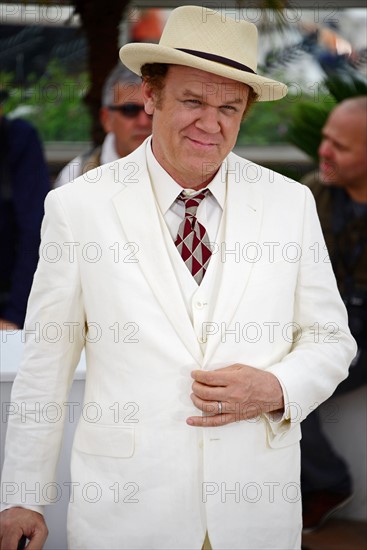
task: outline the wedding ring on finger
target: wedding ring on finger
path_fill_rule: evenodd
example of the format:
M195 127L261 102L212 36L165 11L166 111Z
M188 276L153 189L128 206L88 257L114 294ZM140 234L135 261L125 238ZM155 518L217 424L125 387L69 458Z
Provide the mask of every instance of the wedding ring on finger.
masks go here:
M220 401L216 402L218 403L218 414L221 415L222 413L222 402Z

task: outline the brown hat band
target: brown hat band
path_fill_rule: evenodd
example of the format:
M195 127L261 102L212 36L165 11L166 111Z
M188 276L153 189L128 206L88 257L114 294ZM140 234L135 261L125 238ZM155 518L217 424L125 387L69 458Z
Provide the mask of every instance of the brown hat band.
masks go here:
M221 63L236 69L254 74L257 74L251 68L245 65L235 61L218 55L212 54L205 52L194 50L179 48L175 48L176 50L196 56L207 60L216 62Z

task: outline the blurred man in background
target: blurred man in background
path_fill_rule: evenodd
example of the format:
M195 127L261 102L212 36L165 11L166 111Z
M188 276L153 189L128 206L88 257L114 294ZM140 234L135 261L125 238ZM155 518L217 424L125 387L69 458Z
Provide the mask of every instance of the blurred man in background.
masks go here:
M151 118L146 114L141 93L141 79L121 64L113 69L105 83L102 94L102 106L100 112L100 120L106 134L103 144L85 152L74 159L65 166L55 181L55 188L73 180L86 172L103 164L115 161L133 152L151 133Z
M44 211L44 200L50 188L48 172L40 141L34 128L26 120L17 119L11 120L3 116L3 104L9 95L4 89L0 94L0 256L0 330L23 328L27 302L38 260L38 250L40 242L40 229Z
M350 329L358 344L358 354L351 365L348 378L337 387L336 394L346 393L367 383L367 269L367 96L361 96L339 103L331 113L322 131L322 139L319 149L320 162L318 171L306 177L304 181L311 188L316 200L317 208L330 258L340 292L348 309ZM353 490L351 477L346 463L333 449L322 430L319 415L315 410L302 424L303 437L301 442L303 510L304 529L309 531L318 527L333 513L350 500ZM327 251L321 251L320 261L327 259Z

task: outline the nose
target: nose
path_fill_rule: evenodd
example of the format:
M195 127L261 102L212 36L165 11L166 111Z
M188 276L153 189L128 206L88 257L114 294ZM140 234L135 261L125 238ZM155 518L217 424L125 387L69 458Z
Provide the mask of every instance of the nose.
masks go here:
M195 124L197 128L207 133L214 134L219 132L221 127L220 126L218 118L218 112L216 108L208 105L200 110L200 114Z
M328 139L323 138L320 144L318 149L318 153L319 157L328 158L330 158L332 154L332 148L330 143Z

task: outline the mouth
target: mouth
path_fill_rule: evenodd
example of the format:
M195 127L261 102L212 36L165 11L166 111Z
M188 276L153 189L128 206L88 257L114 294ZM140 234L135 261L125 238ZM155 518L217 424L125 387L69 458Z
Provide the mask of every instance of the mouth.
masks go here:
M187 138L194 147L201 149L206 150L210 149L215 148L219 145L218 143L208 142L187 137Z
M322 173L327 175L336 173L335 172L335 166L325 161L321 161L319 165L319 168Z

